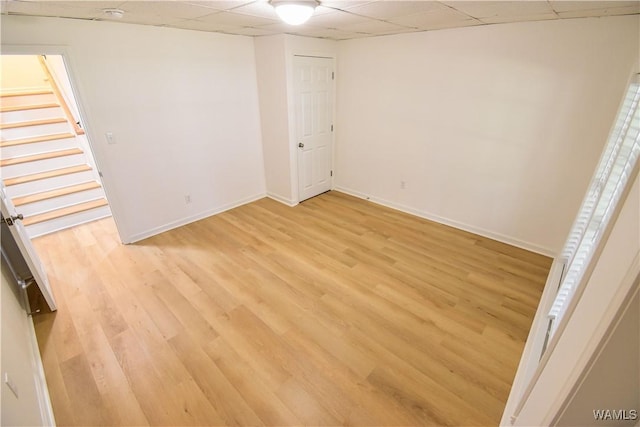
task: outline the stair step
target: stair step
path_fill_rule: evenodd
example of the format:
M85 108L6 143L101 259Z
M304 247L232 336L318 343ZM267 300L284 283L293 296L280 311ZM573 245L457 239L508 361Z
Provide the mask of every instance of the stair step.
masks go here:
M43 88L41 89L35 89L18 91L2 92L0 93L0 97L4 98L7 97L26 96L37 95L54 94L53 90L49 88Z
M83 154L83 151L77 148L72 148L74 149L61 150L49 152L26 156L17 157L8 159L4 159L0 161L0 166L4 167L5 166L13 165L31 162L36 161L56 158L61 157L74 155L79 154Z
M81 170L59 175L55 175L31 181L27 181L4 187L7 197L13 199L25 196L32 194L69 186L84 182L95 181L100 182L99 177L95 171L89 166L83 163L76 163L76 165L83 166L88 166ZM37 169L31 173L38 173ZM86 198L87 200L92 199L97 197ZM65 166L57 166L58 169ZM53 170L53 168L49 168L46 170Z
M30 238L33 238L47 234L66 229L111 216L110 206L106 205L100 207L50 220L38 223L25 227Z
M36 137L20 139L8 140L0 142L0 147L7 147L19 145L29 144L43 142L51 141L63 139L74 138L75 135L68 133L60 133L58 134L44 135Z
M0 106L0 112L9 112L29 110L39 109L56 108L61 106L57 103L39 103L37 104L24 105L14 106Z
M64 113L61 107L53 108L35 109L27 110L20 110L0 113L0 122L5 123L24 122L26 121L43 120L64 117ZM0 102L0 106L8 107L7 105ZM28 130L29 128L23 128Z
M13 199L14 206L21 206L27 204L62 196L80 192L101 187L99 183L95 181L90 181L74 185L37 193L20 197Z
M46 199L24 204L20 206L16 206L16 210L26 218L28 218L39 214L48 212L53 210L103 198L105 198L105 194L103 189L101 186L83 191L74 192L56 197ZM71 216L65 216L64 219L67 219Z
M88 171L92 169L89 165L85 164L86 165L81 165L58 169L12 178L4 179L4 185L8 187L9 186L21 184L29 182L51 178L64 175L71 174L79 172Z
M66 120L63 122L48 124L43 124L38 126L22 127L18 127L0 130L0 145L3 157L13 157L30 154L37 152L56 150L62 148L53 146L49 149L48 147L51 142L56 140L61 141L68 140L75 144L75 139L71 137L61 138L53 137L53 135L69 134L75 136L69 123ZM39 144L44 146L41 148L35 148ZM10 148L11 154L6 150ZM52 136L51 140L46 137Z
M66 118L59 117L57 118L45 119L39 120L35 120L19 122L7 123L0 123L0 129L11 129L23 127L35 126L62 123L66 122Z
M27 226L62 217L108 205L107 200L103 198L99 199L77 204L63 208L53 210L29 217L25 218L22 222L24 226Z

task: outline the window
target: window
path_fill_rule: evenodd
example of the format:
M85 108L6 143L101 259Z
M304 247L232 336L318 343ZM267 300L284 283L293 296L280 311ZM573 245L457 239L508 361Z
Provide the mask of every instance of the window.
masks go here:
M640 152L640 112L638 105L640 98L640 75L636 75L635 81L629 86L612 131L586 195L561 254L564 261L564 267L558 291L549 313L550 322L547 341L554 335L563 318L569 309L571 301L575 296L580 294L579 289L585 285L588 278L585 273L601 240L603 234L636 166Z

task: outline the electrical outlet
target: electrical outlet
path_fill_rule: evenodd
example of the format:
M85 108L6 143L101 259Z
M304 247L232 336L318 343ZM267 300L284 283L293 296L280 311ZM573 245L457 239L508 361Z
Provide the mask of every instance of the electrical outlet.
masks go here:
M111 132L106 132L105 135L106 139L108 144L116 144L116 140L114 134Z
M185 198L185 202L186 204L190 204L191 202L191 197L188 193L184 198Z
M401 189L405 189L406 187L406 183L403 179L403 181L400 181L400 187Z

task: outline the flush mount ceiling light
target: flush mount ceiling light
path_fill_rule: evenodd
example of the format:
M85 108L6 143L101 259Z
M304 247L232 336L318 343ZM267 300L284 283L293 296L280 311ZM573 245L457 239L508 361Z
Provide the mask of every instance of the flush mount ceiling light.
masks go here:
M124 11L120 9L116 9L111 8L107 9L103 9L103 13L109 17L109 18L120 19L124 16Z
M316 0L269 0L269 2L274 8L279 17L286 23L292 25L300 25L307 21L312 15L316 6L320 3Z

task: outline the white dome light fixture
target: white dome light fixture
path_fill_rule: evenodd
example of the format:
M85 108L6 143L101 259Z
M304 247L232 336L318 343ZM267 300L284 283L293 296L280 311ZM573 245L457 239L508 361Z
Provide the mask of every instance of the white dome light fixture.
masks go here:
M292 25L299 25L309 20L319 2L316 0L269 0L269 2L274 8L279 17L286 23Z

